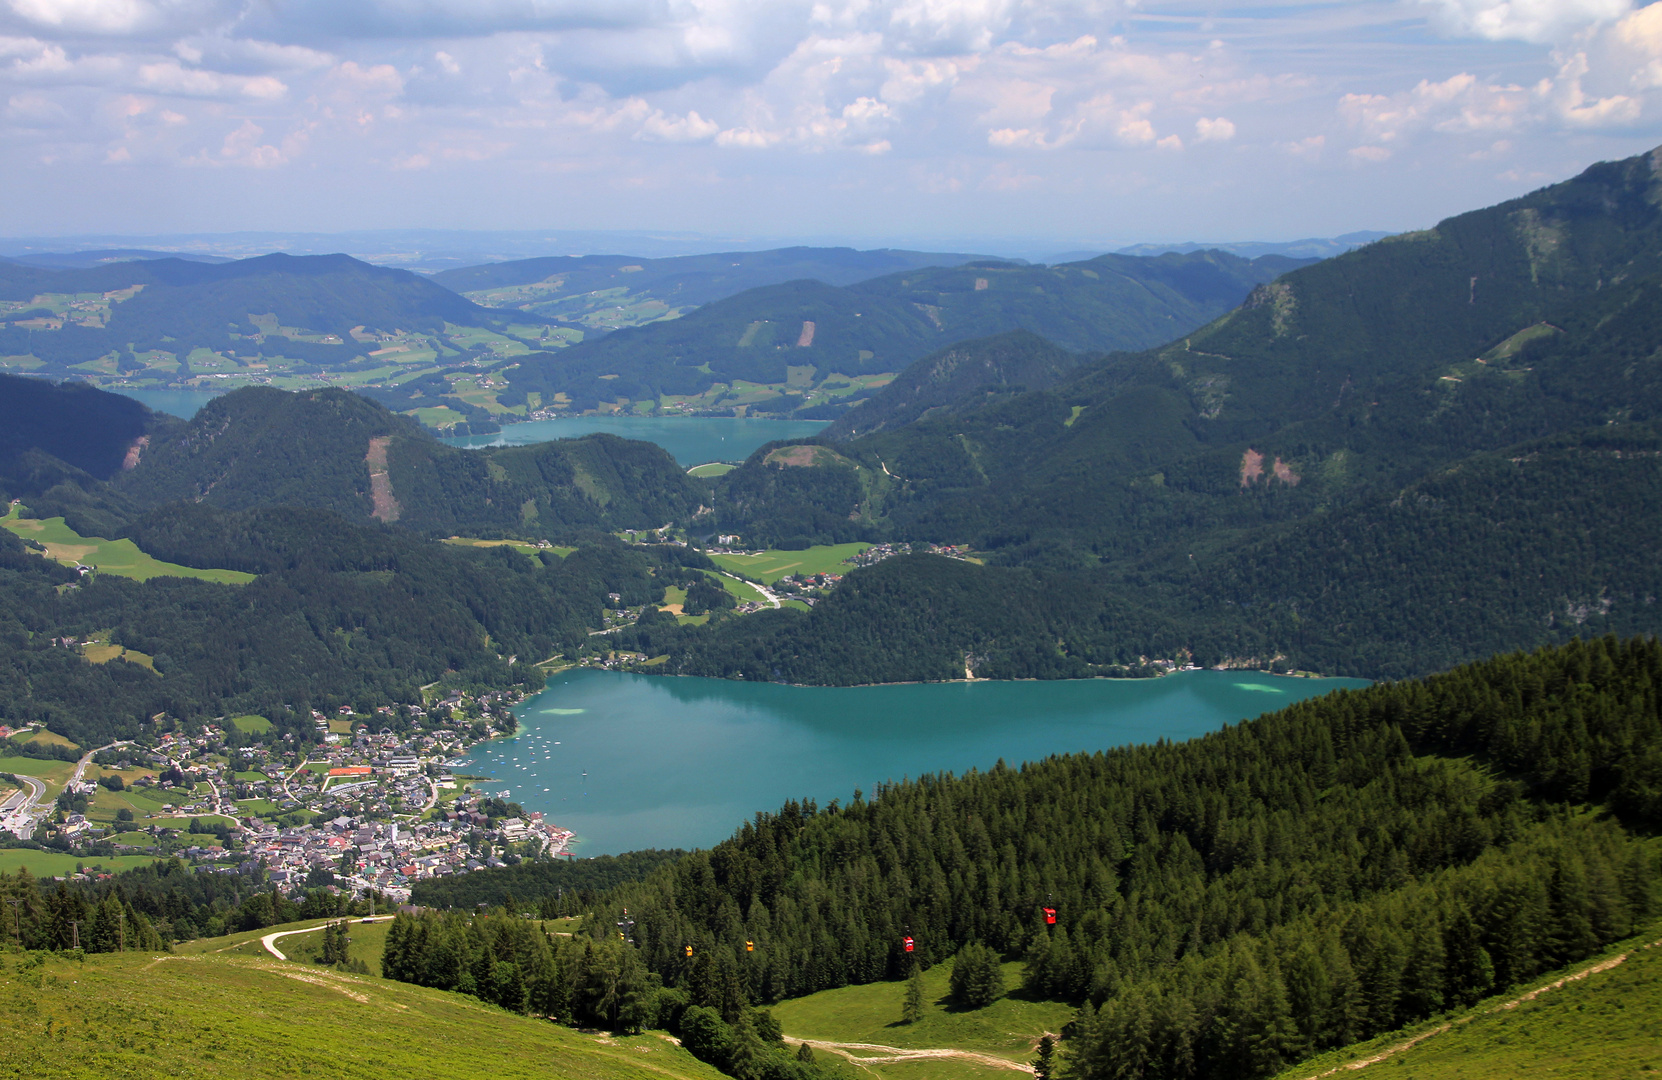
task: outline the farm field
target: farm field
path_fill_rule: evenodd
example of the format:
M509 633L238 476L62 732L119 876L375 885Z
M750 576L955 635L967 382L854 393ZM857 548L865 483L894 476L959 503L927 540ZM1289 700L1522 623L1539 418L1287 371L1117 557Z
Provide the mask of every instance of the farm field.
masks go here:
M440 541L449 545L483 548L506 546L527 555L534 555L540 552L547 552L562 558L577 550L573 547L553 546L542 548L533 543L523 541L503 539L491 540L454 536Z
M4 754L0 759L0 771L30 776L44 781L47 785L49 798L55 798L73 773L74 763L54 760L40 759Z
M924 974L925 1006L923 1019L909 1026L900 1022L907 985L903 980L839 988L779 1003L771 1008L789 1041L860 1043L910 1050L949 1049L1017 1062L1029 1062L1043 1033L1057 1034L1074 1016L1074 1007L1061 1002L1034 1002L1007 996L982 1009L961 1011L951 1008L946 1001L951 962L934 966ZM1008 1068L961 1058L923 1059L861 1066L862 1071L882 1080L933 1080L937 1078L1009 1075ZM1002 967L1008 990L1019 988L1022 964L1010 963ZM849 1049L854 1058L894 1055L874 1050ZM816 1048L817 1055L833 1052Z
M99 868L106 872L127 870L148 865L157 860L151 856L82 857L65 854L28 849L0 849L0 872L15 874L19 869L26 868L36 877L65 876L77 872L77 864L88 870Z
M712 462L695 466L687 470L690 475L702 478L712 478L724 475L738 467L730 463L722 462Z
M752 602L764 602L764 598L761 593L748 583L724 574L710 574L721 586L741 603Z
M865 542L836 545L818 546L799 551L768 550L757 554L711 554L710 558L721 567L743 574L770 585L781 577L795 574L844 573L853 568L845 564L845 560L871 546Z
M45 729L34 731L25 742L46 745L62 746L73 749L77 749L77 744L57 733Z
M157 577L185 577L226 584L244 584L254 580L255 575L231 570L204 570L163 562L143 553L130 539L114 540L83 537L68 526L62 516L46 519L27 519L19 516L18 507L13 506L0 522L4 527L26 540L33 540L45 546L45 556L65 565L73 566L77 563L94 567L97 571L144 581Z
M1597 957L1535 980L1527 992L1507 992L1460 1015L1426 1023L1310 1059L1280 1074L1277 1080L1311 1080L1325 1073L1356 1070L1369 1058L1379 1059L1368 1069L1388 1070L1388 1075L1419 1080L1513 1080L1518 1077L1550 1076L1558 1080L1638 1080L1662 1069L1662 923ZM1626 956L1612 967L1609 961Z
M8 1047L0 1075L87 1078L119 1075L140 1080L242 1080L320 1075L359 1080L399 1075L490 1076L497 1080L544 1078L599 1080L721 1080L722 1074L655 1034L618 1038L572 1030L483 1005L467 997L250 954L205 951L164 957L138 953L95 955L80 963L49 956L33 971L0 973L0 1043Z

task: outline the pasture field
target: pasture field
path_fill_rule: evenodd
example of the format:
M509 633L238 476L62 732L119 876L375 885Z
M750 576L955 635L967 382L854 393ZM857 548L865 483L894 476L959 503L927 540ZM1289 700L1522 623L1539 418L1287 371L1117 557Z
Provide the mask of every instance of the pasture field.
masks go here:
M712 577L728 592L736 598L740 603L751 602L765 602L765 597L749 583L723 574L712 574L705 572Z
M723 568L740 573L769 585L786 575L828 573L844 574L853 568L844 561L871 546L865 542L836 545L817 546L799 551L768 550L757 554L711 554L710 558Z
M245 782L267 782L270 778L263 773L258 771L246 770L233 773L235 780Z
M266 816L280 813L280 807L266 799L260 798L237 800L237 805L245 816Z
M1347 1072L1366 1066L1368 1072L1414 1080L1514 1080L1518 1077L1550 1076L1558 1080L1638 1080L1662 1070L1662 924L1654 925L1644 934L1612 948L1599 957L1538 978L1524 991L1509 991L1460 1014L1441 1018L1312 1058L1280 1074L1277 1080L1309 1080L1330 1072Z
M722 476L738 467L734 464L723 462L712 462L698 465L687 470L690 475L702 478L712 478Z
M780 602L781 607L805 611L812 610L810 605L801 600L789 598L782 598Z
M68 526L62 516L46 519L27 519L19 516L18 507L13 506L0 524L24 539L36 541L45 547L45 556L70 567L79 564L93 566L99 572L146 581L156 577L185 577L225 584L244 584L254 580L255 575L231 570L202 570L159 561L142 552L133 541L83 537Z
M925 1004L923 1019L911 1025L900 1023L907 985L905 981L883 982L835 989L779 1003L771 1008L790 1043L801 1040L881 1045L909 1050L952 1049L1018 1062L1031 1061L1038 1041L1047 1031L1055 1035L1074 1017L1075 1009L1066 1003L1029 1001L1007 996L982 1009L958 1011L946 1001L952 963L946 962L924 972ZM964 1059L940 1058L861 1066L862 1070L881 1080L931 1080L935 1078L1009 1075L1009 1070ZM1022 966L1018 962L1002 966L1007 990L1019 988ZM878 1051L850 1050L856 1063L861 1056L881 1056ZM832 1051L815 1049L821 1056Z
M0 872L15 873L25 867L36 877L65 876L75 873L78 863L89 872L99 867L106 873L146 866L157 860L151 856L81 857L61 853L24 849L0 849Z
M30 776L46 782L48 798L55 799L73 772L75 763L0 754L0 771Z
M26 742L67 747L73 749L77 749L78 745L65 737L49 730L39 729L32 733Z
M313 1075L352 1080L375 1080L391 1076L488 1076L499 1080L722 1080L722 1074L656 1034L623 1037L581 1032L480 1004L472 998L248 953L247 947L161 956L139 953L93 955L80 962L43 955L44 964L22 972L8 964L0 977L0 1045L6 1046L0 1077L127 1078L138 1080L281 1080Z
M412 415L423 425L434 428L442 428L452 426L464 419L463 414L446 406L417 408L406 415Z
M459 546L482 548L506 546L527 555L535 556L541 550L563 558L577 550L573 547L552 546L545 548L538 548L536 544L523 541L502 539L492 540L454 536L440 541L444 543Z
M263 734L270 731L273 725L269 719L258 715L246 715L231 718L229 722L242 732Z

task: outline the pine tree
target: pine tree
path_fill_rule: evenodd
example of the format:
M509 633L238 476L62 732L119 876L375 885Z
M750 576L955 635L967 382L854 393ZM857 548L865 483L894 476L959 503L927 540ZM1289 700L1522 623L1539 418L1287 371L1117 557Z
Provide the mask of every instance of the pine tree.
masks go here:
M1038 1043L1038 1056L1032 1063L1035 1080L1052 1080L1055 1067L1055 1044L1051 1034L1045 1033Z
M924 1014L925 998L921 967L914 960L909 974L903 1008L902 1023L913 1024L921 1020Z

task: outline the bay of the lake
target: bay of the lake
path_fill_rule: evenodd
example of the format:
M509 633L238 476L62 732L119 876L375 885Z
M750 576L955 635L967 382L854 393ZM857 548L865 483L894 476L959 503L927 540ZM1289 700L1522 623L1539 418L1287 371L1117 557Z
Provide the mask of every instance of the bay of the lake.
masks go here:
M456 771L486 778L480 789L499 793L577 834L576 855L589 856L648 848L709 847L727 837L758 811L776 811L787 799L848 800L857 787L870 794L879 782L1038 760L1057 754L1194 737L1312 696L1369 685L1362 680L1284 678L1249 672L1189 671L1158 679L989 682L822 688L573 670L554 675L545 691L516 707L518 734L475 747Z
M505 425L500 433L442 439L451 446L474 448L490 446L515 446L566 438L575 438L598 432L659 444L685 467L716 461L738 462L769 441L815 436L828 425L826 421L800 421L760 418L709 417L576 416Z
M111 391L140 401L152 410L189 420L204 406L225 391L206 391L141 388L118 388Z

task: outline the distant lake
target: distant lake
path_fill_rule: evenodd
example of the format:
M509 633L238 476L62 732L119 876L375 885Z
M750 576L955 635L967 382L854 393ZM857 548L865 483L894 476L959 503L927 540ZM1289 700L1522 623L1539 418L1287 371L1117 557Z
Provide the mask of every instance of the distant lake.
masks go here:
M484 786L578 833L577 855L588 856L654 847L708 847L726 838L758 811L775 811L788 799L848 800L856 787L870 794L879 781L988 768L1001 758L1012 766L1058 754L1193 737L1331 690L1367 686L1363 680L1285 678L1250 672L1188 671L1159 679L993 682L818 688L711 679L644 676L579 669L555 675L544 692L515 709L521 728L515 737L475 747L459 771L492 778Z
M829 422L757 418L701 417L581 416L507 424L500 433L443 439L449 445L467 448L494 446L515 446L581 436L599 432L659 444L685 467L715 461L742 461L757 448L771 441L809 437L818 434Z
M162 389L116 388L111 391L137 400L153 410L189 420L204 406L226 391L174 390Z

